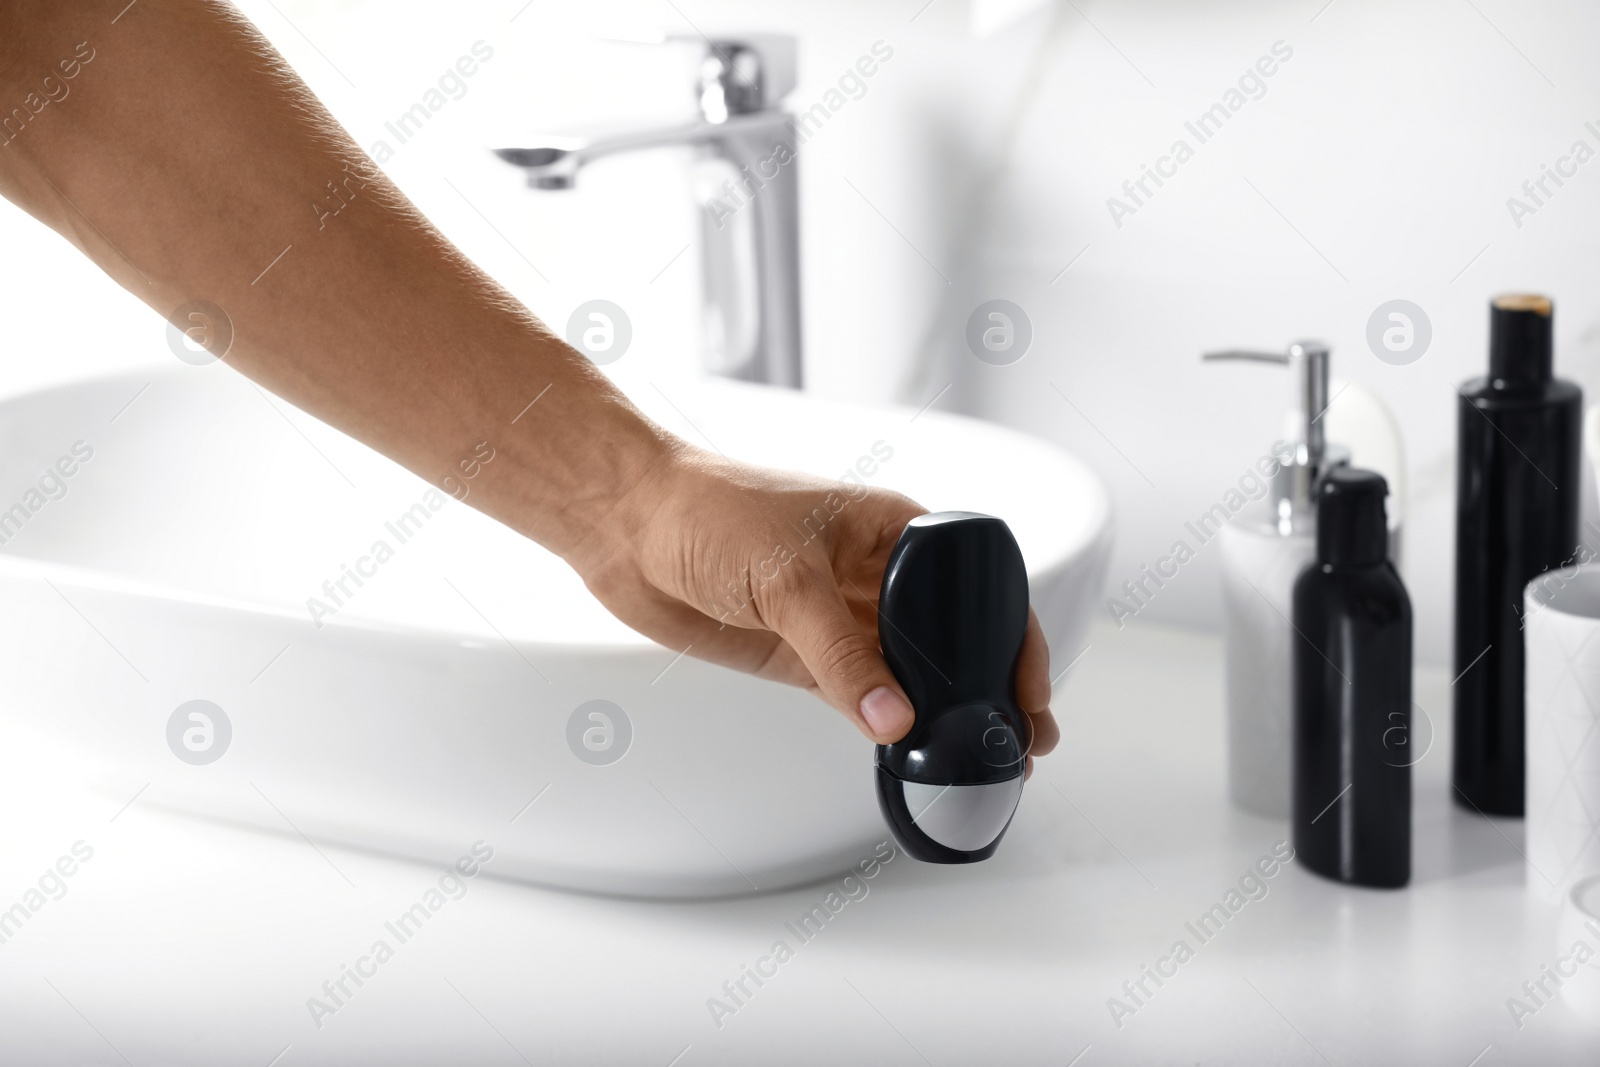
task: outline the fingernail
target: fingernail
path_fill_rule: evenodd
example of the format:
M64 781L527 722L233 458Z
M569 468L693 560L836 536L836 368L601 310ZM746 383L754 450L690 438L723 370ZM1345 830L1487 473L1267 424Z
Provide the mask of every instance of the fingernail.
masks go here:
M863 697L860 704L860 712L874 734L879 737L899 738L909 729L914 718L913 710L907 701L895 690L887 686L880 686Z

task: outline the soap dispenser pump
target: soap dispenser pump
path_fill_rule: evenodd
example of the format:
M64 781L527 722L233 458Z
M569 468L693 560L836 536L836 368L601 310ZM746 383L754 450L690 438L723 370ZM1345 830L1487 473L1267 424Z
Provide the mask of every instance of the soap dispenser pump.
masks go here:
M878 607L880 644L885 658L916 713L912 728L902 740L875 749L877 794L882 812L900 847L913 858L936 863L970 863L990 858L1007 829L1022 792L1032 728L1013 696L1013 677L1027 627L1029 596L1025 564L1013 535L1002 519L954 510L921 516L909 522L891 553L884 574Z
M1291 809L1290 776L1292 734L1291 617L1294 581L1315 556L1317 491L1326 472L1349 462L1349 450L1326 441L1322 417L1329 403L1330 350L1323 342L1300 341L1279 352L1232 350L1205 353L1204 361L1249 361L1287 367L1291 388L1282 437L1239 484L1260 491L1228 493L1240 503L1233 507L1227 495L1188 527L1203 542L1220 541L1226 616L1226 688L1229 796L1237 806L1268 817L1287 818Z

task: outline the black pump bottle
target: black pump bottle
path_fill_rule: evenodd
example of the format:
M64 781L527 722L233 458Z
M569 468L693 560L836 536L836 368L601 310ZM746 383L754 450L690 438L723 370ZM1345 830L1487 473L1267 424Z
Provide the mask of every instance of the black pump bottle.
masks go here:
M1028 622L1028 580L1021 553L1007 525L996 517L964 512L941 512L912 519L889 557L879 598L879 635L883 654L914 708L915 723L902 741L875 747L876 779L880 808L898 843L908 855L927 862L966 863L987 859L995 852L1021 797L1031 726L1013 698L1013 675Z
M1455 599L1454 796L1457 804L1486 814L1521 816L1524 812L1524 638L1521 615L1525 585L1536 576L1574 558L1578 548L1582 395L1578 386L1552 377L1552 306L1549 298L1510 294L1491 301L1489 376L1469 381L1460 389Z
M1411 743L1412 611L1404 585L1388 558L1384 478L1371 471L1343 468L1328 472L1318 490L1317 558L1295 582L1292 619L1299 633L1293 645L1294 692L1292 830L1296 857L1316 873L1342 882L1377 887L1405 886L1410 876Z

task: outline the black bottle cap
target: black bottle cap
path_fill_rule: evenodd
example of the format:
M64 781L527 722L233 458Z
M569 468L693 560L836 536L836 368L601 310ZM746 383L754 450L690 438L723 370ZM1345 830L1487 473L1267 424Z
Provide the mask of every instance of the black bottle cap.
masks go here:
M1371 566L1387 560L1387 530L1385 499L1388 491L1385 479L1373 471L1345 467L1331 469L1323 479L1318 492L1317 555L1318 563L1339 566Z
M1489 374L1491 382L1517 385L1542 385L1552 379L1552 302L1548 297L1532 294L1506 294L1491 300Z

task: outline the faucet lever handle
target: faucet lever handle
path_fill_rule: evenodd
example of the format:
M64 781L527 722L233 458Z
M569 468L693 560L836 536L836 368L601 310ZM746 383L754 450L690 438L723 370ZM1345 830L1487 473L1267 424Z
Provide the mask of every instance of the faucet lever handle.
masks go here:
M711 121L719 121L714 117L749 113L774 107L793 90L796 84L796 41L792 35L752 33L705 36L694 35L668 35L666 41L695 43L706 50L697 89L703 111Z

